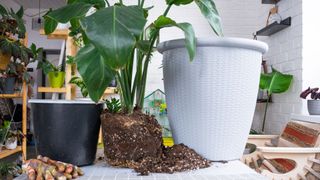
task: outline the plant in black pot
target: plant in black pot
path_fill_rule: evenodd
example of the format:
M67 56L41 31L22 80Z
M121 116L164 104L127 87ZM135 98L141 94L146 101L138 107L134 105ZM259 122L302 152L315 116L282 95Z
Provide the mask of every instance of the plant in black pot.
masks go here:
M320 115L320 92L318 92L319 88L318 87L314 88L312 88L308 87L307 89L303 91L300 95L301 98L306 99L310 94L310 98L312 99L308 99L307 102L308 111L310 115Z
M45 16L45 31L48 35L56 29L58 23L65 23L70 22L71 26L71 31L70 35L82 38L83 45L80 49L75 57L77 68L86 87L89 95L93 101L98 102L114 76L117 82L121 101L121 110L115 112L109 108L101 116L106 159L111 165L134 168L136 163L140 163L146 158L158 158L162 156L162 143L161 128L154 117L143 114L140 109L143 105L148 68L153 53L156 45L159 39L159 33L162 28L171 27L176 27L182 30L186 37L185 41L190 60L194 59L196 48L196 38L191 24L187 23L178 23L168 17L168 13L176 6L185 5L194 2L198 5L202 13L208 20L213 29L217 34L221 34L220 19L213 0L166 0L167 6L163 13L154 22L146 26L149 10L153 9L145 6L145 0L138 0L136 5L125 5L122 0L118 1L112 5L107 1L102 0L96 1L91 1L69 0L66 5L58 9L48 12ZM185 150L182 147L180 151Z

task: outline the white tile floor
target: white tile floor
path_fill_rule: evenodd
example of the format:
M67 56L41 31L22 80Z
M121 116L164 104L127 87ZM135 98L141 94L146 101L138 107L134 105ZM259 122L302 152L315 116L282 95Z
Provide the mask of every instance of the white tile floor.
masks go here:
M98 163L92 166L82 167L85 173L79 180L264 180L265 178L255 172L239 161L232 161L226 164L216 163L209 168L186 172L182 173L168 174L151 174L148 176L140 176L132 170L128 169L120 168L115 168L111 167L104 163ZM22 177L16 178L16 180L27 180L26 176L20 176Z

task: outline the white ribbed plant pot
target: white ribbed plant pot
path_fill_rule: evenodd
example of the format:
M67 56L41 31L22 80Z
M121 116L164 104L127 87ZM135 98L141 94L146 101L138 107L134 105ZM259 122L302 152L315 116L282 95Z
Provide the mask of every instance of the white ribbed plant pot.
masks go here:
M159 44L158 51L163 54L163 61L164 83L168 112L168 116L173 133L175 143L183 143L194 149L203 156L211 160L233 160L238 159L242 156L248 136L253 118L257 95L261 68L262 55L267 51L268 47L265 43L253 40L234 38L198 38L196 56L192 63L189 60L189 56L184 44L184 39L175 40L169 41Z

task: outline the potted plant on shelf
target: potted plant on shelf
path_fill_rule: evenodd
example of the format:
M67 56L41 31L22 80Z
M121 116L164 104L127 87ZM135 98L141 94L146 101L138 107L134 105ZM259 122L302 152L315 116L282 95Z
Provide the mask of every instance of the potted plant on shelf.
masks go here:
M310 98L307 102L308 111L310 115L320 115L320 105L319 101L320 97L320 92L318 92L319 88L318 87L314 88L312 88L308 87L307 89L303 91L300 95L301 98L306 99L310 94Z
M26 29L22 18L24 14L23 7L21 7L16 13L11 9L7 10L2 6L0 5L0 60L0 69L2 76L3 85L6 86L10 84L12 85L14 81L18 82L24 80L28 85L29 92L29 96L32 92L30 84L32 83L32 78L27 71L27 67L29 63L36 61L38 59L37 52L33 50L37 48L33 43L30 48L26 47L23 41L25 37ZM4 93L12 93L12 88L10 91Z
M9 130L10 128L10 121L4 121L2 125L1 123L0 130L0 153L5 145L6 138Z
M5 9L4 7L0 5L0 18L1 16L0 23L0 60L1 58L0 65L0 70L6 70L9 63L10 63L10 59L15 59L19 58L20 59L24 62L28 62L29 60L30 53L29 49L24 46L21 41L25 38L26 29L24 25L23 19L22 19L24 12L22 6L17 12L13 12L12 8L10 11Z
M45 59L42 59L44 60L38 62L38 66L37 69L40 69L40 67L43 71L48 77L49 83L52 88L61 88L64 84L65 77L65 73L63 70L62 65L55 66L54 64L49 61Z
M280 72L274 68L272 68L272 72L270 73L265 74L261 74L260 79L259 88L262 90L266 90L268 95L264 113L264 116L262 126L262 133L263 133L265 129L265 125L267 114L268 105L272 94L278 94L286 92L289 88L291 84L293 77L292 75L288 74L284 74Z

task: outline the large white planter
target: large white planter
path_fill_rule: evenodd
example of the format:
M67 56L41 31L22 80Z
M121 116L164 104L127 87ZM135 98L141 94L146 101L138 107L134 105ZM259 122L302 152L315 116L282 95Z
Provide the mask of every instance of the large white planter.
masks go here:
M261 67L262 55L266 52L268 48L267 44L253 40L234 38L208 38L197 40L197 49L195 59L191 63L184 43L184 39L174 40L161 43L158 47L158 51L163 54L163 62L164 82L168 111L168 115L173 132L174 139L176 143L183 143L194 149L205 157L211 160L233 160L241 157L244 150L253 118L257 95Z

